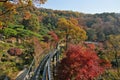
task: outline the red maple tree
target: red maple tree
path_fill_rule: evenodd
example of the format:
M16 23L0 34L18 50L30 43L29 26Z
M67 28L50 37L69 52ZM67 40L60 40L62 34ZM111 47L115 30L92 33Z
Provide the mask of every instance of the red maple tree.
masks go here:
M47 34L52 35L50 36L54 39L53 40L57 42L59 40L58 37L54 31L51 31Z
M48 34L50 35L52 40L51 41L50 46L54 48L56 48L58 44L59 39L57 35L54 31L50 31Z
M94 50L90 48L83 47L79 45L70 45L66 53L66 57L61 61L58 71L58 80L91 80L95 78L96 77L97 77L103 73L106 68L110 67L110 63L108 61L104 60L102 60L99 58Z

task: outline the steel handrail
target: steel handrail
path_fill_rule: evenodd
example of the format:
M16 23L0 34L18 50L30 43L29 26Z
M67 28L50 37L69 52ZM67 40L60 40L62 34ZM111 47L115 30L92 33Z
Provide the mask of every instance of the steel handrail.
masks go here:
M40 72L44 66L47 61L47 59L48 59L50 54L49 53L46 57L45 55L45 58L43 58L38 67L34 73L33 78L32 76L32 80L37 80L39 78Z
M61 49L60 48L58 49L59 48L55 49L49 52L49 54L45 56L39 64L35 72L34 73L34 74L31 80L40 80L40 75L42 76L42 80L51 80L52 78L51 72L52 74L51 69L51 63L52 57L53 59L56 55L56 58L59 58L57 57L61 54L60 51ZM42 74L41 73L41 71L43 71ZM59 59L57 59L55 59L57 60ZM58 47L59 47L59 46L58 45ZM56 61L56 62L57 62L58 61Z
M33 65L34 67L35 59L33 59L32 63L31 63L27 73L26 76L22 79L25 80L26 80L30 78L30 73L32 69Z

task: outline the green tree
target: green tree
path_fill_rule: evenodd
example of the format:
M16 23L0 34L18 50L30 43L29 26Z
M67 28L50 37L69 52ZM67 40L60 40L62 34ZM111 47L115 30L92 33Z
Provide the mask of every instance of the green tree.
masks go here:
M40 30L40 25L39 20L37 16L38 15L32 14L30 18L28 19L23 19L23 25L24 25L26 29L37 32Z
M89 28L86 30L88 37L88 41L95 41L97 38L96 33L94 29Z
M17 35L17 31L13 29L9 28L6 28L1 31L4 36L6 36L6 38L13 37L15 37Z
M118 56L120 56L119 51L120 53L120 45L119 47L120 43L120 35L110 35L108 38L109 45L108 46L108 47L110 50L114 55L115 60L117 68L118 75L120 76L120 72L119 67L120 64L119 63Z
M104 33L100 32L98 33L97 34L98 40L101 41L105 41L105 37L106 38Z

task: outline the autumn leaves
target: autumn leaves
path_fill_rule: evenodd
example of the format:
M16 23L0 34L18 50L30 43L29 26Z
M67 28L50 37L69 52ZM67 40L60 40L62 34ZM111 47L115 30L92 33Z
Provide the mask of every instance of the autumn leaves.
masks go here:
M79 43L81 41L85 40L87 38L86 33L84 30L84 29L81 28L78 23L76 19L71 18L67 20L68 19L62 18L61 17L58 21L57 26L58 24L58 28L61 32L61 37L66 37L66 40L68 40L68 42Z
M89 45L91 44L86 44L86 46L83 45L82 42L84 42L85 39L87 39L87 37L86 33L79 25L76 19L70 18L71 19L60 18L58 21L57 26L58 24L58 28L61 32L61 36L65 38L66 42L67 50L65 52L65 57L62 59L58 68L57 75L57 79L60 80L92 80L96 78L102 74L103 72L104 74L105 69L110 67L111 66L109 62L103 59L100 59L98 56L96 50L95 52L96 47L93 44ZM82 44L80 46L79 43L81 43Z

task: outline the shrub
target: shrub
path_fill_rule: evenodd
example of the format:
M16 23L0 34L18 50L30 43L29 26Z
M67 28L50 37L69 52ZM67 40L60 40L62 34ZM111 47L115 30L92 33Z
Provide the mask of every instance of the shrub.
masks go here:
M9 55L10 54L12 56L20 56L22 53L21 49L17 48L11 48L7 51Z

